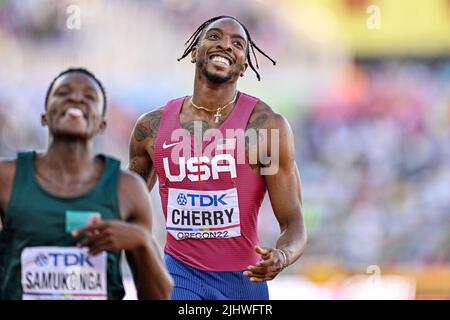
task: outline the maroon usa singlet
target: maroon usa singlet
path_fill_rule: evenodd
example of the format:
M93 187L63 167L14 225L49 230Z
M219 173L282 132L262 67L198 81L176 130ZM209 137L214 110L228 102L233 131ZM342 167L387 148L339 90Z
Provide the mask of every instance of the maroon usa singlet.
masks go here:
M253 171L246 157L237 153L245 151L242 136L234 132L244 132L253 109L259 100L247 94L240 93L233 109L224 121L209 138L203 139L199 148L194 135L181 128L180 121L180 113L185 97L169 101L164 109L154 147L154 163L159 182L159 190L166 222L167 238L165 252L180 262L197 269L209 271L236 271L245 269L259 260L260 256L255 252L254 247L259 244L257 229L257 217L266 189L264 179Z

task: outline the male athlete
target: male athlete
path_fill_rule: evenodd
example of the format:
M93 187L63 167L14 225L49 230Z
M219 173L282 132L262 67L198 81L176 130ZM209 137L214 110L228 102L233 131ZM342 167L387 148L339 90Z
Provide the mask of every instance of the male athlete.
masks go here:
M165 260L175 284L171 299L269 299L266 281L274 279L283 269L297 260L303 253L306 242L306 230L303 222L301 192L299 173L294 158L294 142L292 132L287 121L259 99L237 91L237 79L245 73L249 65L260 79L249 54L256 49L270 59L254 44L247 29L233 17L219 16L204 22L189 39L190 43L179 61L189 54L195 66L194 95L170 101L164 106L141 116L135 125L131 139L129 168L142 176L151 191L158 177L160 194L166 220L167 242L165 249ZM267 188L281 232L275 248L259 247L257 233L257 215ZM268 132L268 136L261 134L255 139L247 139L244 143L236 136L227 136L227 131L237 131L247 129ZM252 163L250 154L256 143L258 147L258 159ZM244 161L239 161L238 153L244 149ZM267 161L276 154L280 155L278 160ZM275 131L280 137L275 143L272 137L276 137Z
M172 284L151 233L152 219L146 187L141 178L133 173L121 170L119 160L103 155L93 156L94 137L105 129L106 96L102 84L93 74L84 69L68 69L55 78L48 89L42 123L49 128L49 146L45 152L19 152L16 160L0 160L0 211L3 227L0 234L0 299L121 299L125 296L120 266L121 250L125 250L135 281L139 299L169 299Z

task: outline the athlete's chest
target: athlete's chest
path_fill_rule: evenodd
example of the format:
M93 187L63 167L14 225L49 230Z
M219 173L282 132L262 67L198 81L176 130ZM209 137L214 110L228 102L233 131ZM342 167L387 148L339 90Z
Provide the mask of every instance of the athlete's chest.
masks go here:
M155 141L147 151L156 167L160 169L167 180L174 182L179 182L186 179L190 181L220 180L224 178L237 178L243 165L250 166L251 170L257 175L259 175L259 159L257 147L257 138L256 134L250 134L241 129L223 129L211 128L206 131L201 128L197 128L193 125L193 131L198 130L192 133L186 130L182 129L178 132L173 132L160 137L159 141Z
M57 197L75 197L87 193L95 187L99 181L105 168L104 161L100 161L86 169L78 173L61 173L51 172L48 167L37 161L35 164L35 170L34 175L38 186L50 194Z
M228 111L216 112L213 111L209 112L200 112L193 110L184 104L179 115L179 121L180 127L192 134L194 134L194 128L198 133L200 128L204 134L208 130L212 130L227 126L233 125L227 121L233 109L227 110Z

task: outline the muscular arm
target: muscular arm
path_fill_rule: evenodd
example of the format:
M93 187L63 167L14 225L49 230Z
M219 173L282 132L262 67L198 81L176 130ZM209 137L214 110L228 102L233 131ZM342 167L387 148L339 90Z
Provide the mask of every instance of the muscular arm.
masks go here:
M270 174L264 175L272 207L280 226L281 233L276 245L277 248L284 250L287 256L288 264L295 262L302 254L305 248L307 238L305 226L303 220L301 184L299 172L294 157L294 140L291 128L287 122L283 117L276 115L273 120L272 128L279 128L279 143L272 141L266 145L270 148L269 153L272 159L276 159L273 154L278 151L279 157L278 170L267 170ZM278 165L275 163L270 163L269 165Z
M162 260L158 246L155 239L152 234L152 223L150 203L145 185L136 175L132 177L128 176L123 179L121 190L127 199L122 202L129 203L129 216L125 218L127 222L135 224L139 226L144 230L146 240L139 246L134 249L125 251L127 259L131 268L139 299L168 299L173 286L172 280L168 273Z
M267 105L260 103L249 121L248 128L258 129L258 172L264 177L273 210L280 226L280 236L276 244L276 249L269 248L256 247L256 252L261 255L264 261L257 263L249 268L245 273L252 281L257 282L272 280L282 271L283 266L291 264L301 256L305 248L307 236L303 219L301 186L299 172L295 162L294 153L294 140L291 128L286 120L281 116L273 112ZM249 148L255 147L254 142L248 141ZM286 254L286 260L281 251L277 249L281 249Z
M128 169L140 175L146 182L148 189L151 190L156 182L156 175L153 164L153 160L154 144L159 126L163 110L163 108L159 108L143 115L138 119L133 129L129 146L129 160Z

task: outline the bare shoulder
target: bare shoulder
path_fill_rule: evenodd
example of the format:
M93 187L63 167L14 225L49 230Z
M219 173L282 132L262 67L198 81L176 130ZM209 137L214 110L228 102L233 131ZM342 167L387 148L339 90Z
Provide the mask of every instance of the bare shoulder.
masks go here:
M144 181L141 176L134 172L130 170L126 169L121 169L119 179L119 191L121 194L128 195L132 198L134 197L138 197L138 194L142 193L145 194L147 193L147 189Z
M267 104L261 100L260 100L255 107L250 117L247 125L247 129L253 128L254 129L271 129L290 130L290 126L286 118L282 115L276 112Z
M140 116L137 121L140 122L147 121L156 118L156 119L160 119L164 110L165 106L161 106L156 108L151 111L145 113Z
M141 115L136 122L133 132L133 138L139 142L144 140L148 138L154 139L156 136L164 109L164 106L162 106Z
M149 206L148 192L145 184L142 178L135 173L126 169L121 169L119 179L118 188L118 192L121 216L124 221L134 221L148 218L148 213L146 205L147 203Z

